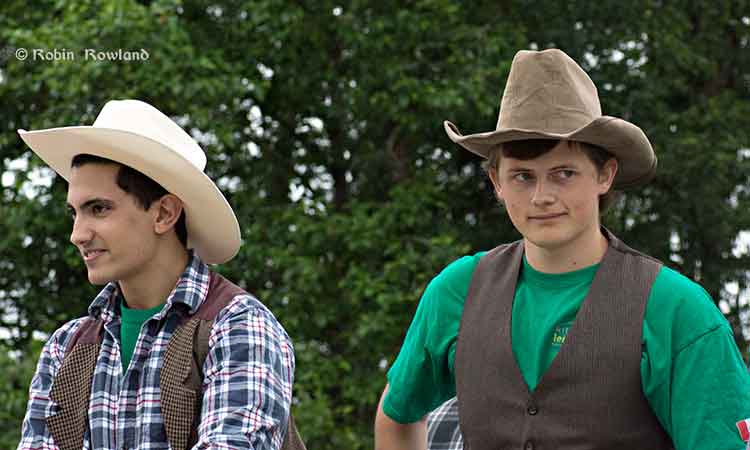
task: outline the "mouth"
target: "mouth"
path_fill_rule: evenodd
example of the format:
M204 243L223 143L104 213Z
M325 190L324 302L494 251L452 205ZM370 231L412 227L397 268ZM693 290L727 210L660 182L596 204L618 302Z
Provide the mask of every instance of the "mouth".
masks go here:
M529 220L535 220L542 221L555 219L563 216L567 214L563 213L555 213L553 214L545 214L539 215L529 216Z
M91 250L86 250L82 251L82 254L85 262L90 262L94 260L106 252L106 250L100 249L89 249Z

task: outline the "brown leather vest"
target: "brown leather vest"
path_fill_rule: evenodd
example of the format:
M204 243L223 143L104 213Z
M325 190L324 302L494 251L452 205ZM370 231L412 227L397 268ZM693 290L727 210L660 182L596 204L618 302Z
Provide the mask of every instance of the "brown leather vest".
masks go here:
M458 339L455 366L460 423L466 450L635 450L663 450L673 448L672 442L653 413L642 391L640 366L642 350L642 323L650 290L662 264L629 248L604 229L610 245L600 264L590 288L559 352L533 392L529 392L516 361L511 344L511 314L523 252L522 241L497 247L483 256L475 270L464 307Z
M160 373L160 399L166 434L171 448L179 450L191 448L197 441L197 431L200 420L200 411L202 400L202 365L208 350L208 337L215 317L235 296L247 293L220 275L212 272L207 298L193 315L183 314L182 322L175 330L168 343ZM68 344L63 363L54 380L49 397L60 406L57 414L48 418L47 423L51 435L61 450L81 449L88 422L88 408L94 371L102 339L102 320L87 318ZM293 418L290 413L286 436L281 450L305 450L305 446L298 433Z

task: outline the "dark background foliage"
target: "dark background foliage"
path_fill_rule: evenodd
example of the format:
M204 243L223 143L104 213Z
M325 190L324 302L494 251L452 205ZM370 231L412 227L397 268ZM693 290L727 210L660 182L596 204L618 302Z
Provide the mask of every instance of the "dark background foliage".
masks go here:
M559 47L581 63L598 86L604 113L634 121L648 134L659 157L659 174L649 187L626 193L604 221L632 246L655 256L702 284L722 307L744 352L747 308L744 299L750 256L739 235L750 228L750 171L750 5L746 0L688 1L509 2L276 0L36 1L5 0L0 8L0 151L3 176L0 210L0 324L6 331L0 355L4 376L0 388L0 447L14 448L41 337L83 312L97 290L87 284L82 261L68 241L71 225L64 208L65 182L49 173L18 137L15 130L90 124L108 99L136 98L151 102L190 131L208 152L208 172L222 186L241 223L244 244L238 257L218 269L254 293L272 309L295 341L297 360L294 413L310 449L372 448L372 419L388 366L393 362L420 295L430 278L454 258L519 237L492 196L478 158L452 144L443 133L442 121L449 118L467 132L494 130L500 98L512 57L518 49ZM85 49L148 52L148 60L114 61L85 58ZM16 49L72 51L74 59L17 58Z

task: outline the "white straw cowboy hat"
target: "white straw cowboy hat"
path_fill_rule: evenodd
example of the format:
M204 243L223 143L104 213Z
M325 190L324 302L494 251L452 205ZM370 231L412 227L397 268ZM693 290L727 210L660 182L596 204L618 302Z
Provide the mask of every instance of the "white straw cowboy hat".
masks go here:
M532 139L555 139L585 142L601 147L617 158L619 167L614 182L614 188L625 188L644 184L652 178L656 171L657 159L650 143L643 131L635 125L619 118L602 115L596 87L580 66L565 53L555 48L542 51L519 51L514 57L501 103L498 121L495 131L463 136L449 120L443 123L449 138L477 155L488 158L490 152L505 142Z
M107 158L135 169L157 182L169 192L180 198L184 205L189 248L194 248L199 257L206 263L214 264L228 261L236 255L241 244L239 224L232 209L219 189L203 171L206 165L206 156L198 143L179 126L165 115L149 104L136 100L107 101L92 126L75 126L32 131L18 130L19 135L33 151L64 179L69 181L73 156L84 153Z

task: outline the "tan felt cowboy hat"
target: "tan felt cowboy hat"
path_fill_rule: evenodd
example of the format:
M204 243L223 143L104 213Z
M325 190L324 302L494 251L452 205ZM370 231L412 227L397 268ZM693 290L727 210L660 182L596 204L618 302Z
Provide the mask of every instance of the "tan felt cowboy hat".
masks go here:
M226 262L236 255L241 244L239 224L232 209L219 189L203 171L206 165L206 156L198 143L179 126L165 115L149 104L136 100L107 101L92 126L75 126L32 131L18 130L20 136L33 151L64 179L70 180L72 158L76 155L84 153L102 157L124 164L141 172L181 199L184 205L189 248L193 248L204 262L212 264Z
M450 139L477 155L488 158L490 151L505 142L532 139L554 139L578 141L602 147L617 158L619 167L614 183L614 188L625 188L644 184L652 178L656 171L657 159L650 143L643 131L635 125L619 118L602 115L596 87L579 65L562 51L555 49L540 51L519 51L514 57L501 103L498 121L495 131L463 136L452 122L444 121L444 127Z

